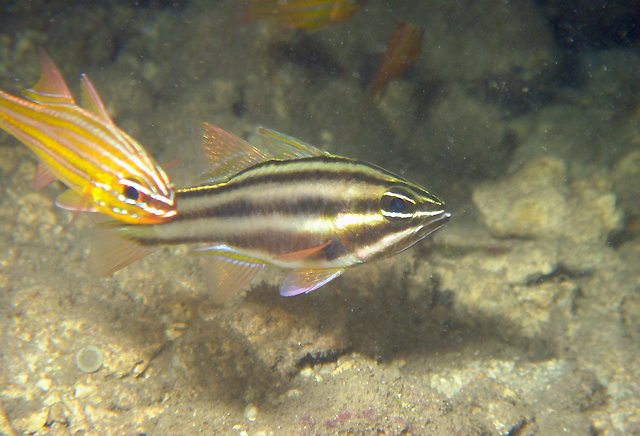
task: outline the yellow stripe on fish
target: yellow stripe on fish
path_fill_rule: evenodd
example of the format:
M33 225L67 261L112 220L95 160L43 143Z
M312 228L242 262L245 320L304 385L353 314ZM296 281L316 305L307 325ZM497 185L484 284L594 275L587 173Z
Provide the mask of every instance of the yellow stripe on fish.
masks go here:
M127 223L142 224L159 223L175 215L176 209L173 185L168 176L138 142L114 124L95 89L85 74L81 78L83 108L77 105L58 69L43 49L38 48L38 56L42 70L42 75L37 85L22 92L30 101L19 98L0 91L0 127L20 140L38 156L40 163L34 179L34 186L41 187L58 178L71 189L56 198L56 206L77 211L97 211Z
M221 301L250 280L258 268L267 264L291 270L281 287L281 294L287 296L312 291L340 275L346 268L395 255L423 239L446 223L451 215L444 210L444 202L421 187L374 165L332 155L285 135L266 129L259 129L263 147L255 147L238 138L211 125L200 123L195 125L194 139L202 142L202 149L213 167L208 184L176 191L178 211L175 217L165 223L139 226L110 224L96 233L90 257L91 269L98 275L110 274L164 245L189 244L206 244L196 250L212 255L214 260L207 270L213 297Z

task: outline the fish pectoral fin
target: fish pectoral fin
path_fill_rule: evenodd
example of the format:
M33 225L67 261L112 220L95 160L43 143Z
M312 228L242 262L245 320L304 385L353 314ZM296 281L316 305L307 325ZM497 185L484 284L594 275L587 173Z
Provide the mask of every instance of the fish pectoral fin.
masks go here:
M333 242L333 240L318 246L298 251L275 256L275 260L286 262L294 262L298 261L303 260L309 257L323 249L329 245Z
M308 293L326 284L341 275L344 271L344 269L301 269L290 272L283 282L280 289L280 295L287 297L298 295L302 293Z
M284 134L266 128L260 127L258 131L260 139L265 150L270 156L273 159L285 160L290 159L310 157L324 156L329 154L322 150Z
M120 223L115 220L100 228L96 229L92 234L91 245L88 261L91 273L95 276L100 277L107 276L144 257L158 250L160 246L149 247L143 246L124 237L123 230Z
M269 157L260 150L240 138L213 125L199 121L193 121L191 132L191 140L199 160L203 163L205 171L196 178L197 184L212 183L221 181L242 170L261 162L266 161Z
M206 272L207 286L213 300L217 304L222 304L227 300L236 292L247 284L264 265L261 263L252 263L239 261L228 257L214 255L214 258L208 260L206 267Z
M82 212L98 212L93 202L88 195L80 196L71 190L68 190L63 193L57 196L55 200L55 205L60 208L71 211Z
M115 125L114 124L106 109L100 97L92 83L89 79L87 75L83 74L81 76L81 105L88 111L99 117L102 121L111 125Z
M49 170L43 162L39 161L34 177L33 182L33 186L36 190L44 187L48 185L54 181L55 177Z
M63 77L53 61L42 47L37 47L37 53L41 68L41 76L38 82L33 88L22 91L23 95L33 101L40 104L75 104L75 101L65 82Z

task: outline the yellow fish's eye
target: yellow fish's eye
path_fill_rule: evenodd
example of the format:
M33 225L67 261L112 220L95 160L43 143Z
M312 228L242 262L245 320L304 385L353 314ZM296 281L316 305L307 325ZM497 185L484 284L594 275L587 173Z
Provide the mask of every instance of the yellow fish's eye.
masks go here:
M411 194L404 189L395 186L383 194L380 201L380 209L383 216L392 222L401 220L412 217L414 212L416 203Z
M124 198L132 202L139 203L144 200L145 194L141 185L137 180L133 179L121 179L120 182L122 186L122 191L121 193Z

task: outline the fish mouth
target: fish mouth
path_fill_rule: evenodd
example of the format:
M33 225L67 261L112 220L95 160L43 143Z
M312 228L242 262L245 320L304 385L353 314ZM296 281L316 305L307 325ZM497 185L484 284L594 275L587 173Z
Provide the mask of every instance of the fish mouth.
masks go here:
M443 211L441 213L430 217L428 221L420 228L416 231L415 235L416 241L421 240L425 238L439 229L443 226L449 221L451 217L451 213Z

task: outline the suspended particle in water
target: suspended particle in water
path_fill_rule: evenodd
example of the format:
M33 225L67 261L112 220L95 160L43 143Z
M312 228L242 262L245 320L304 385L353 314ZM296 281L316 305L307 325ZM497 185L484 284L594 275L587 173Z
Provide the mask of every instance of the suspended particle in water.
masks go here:
M95 372L101 368L103 364L103 354L99 348L90 345L80 350L76 355L75 360L77 368L81 371L85 373L91 373Z

